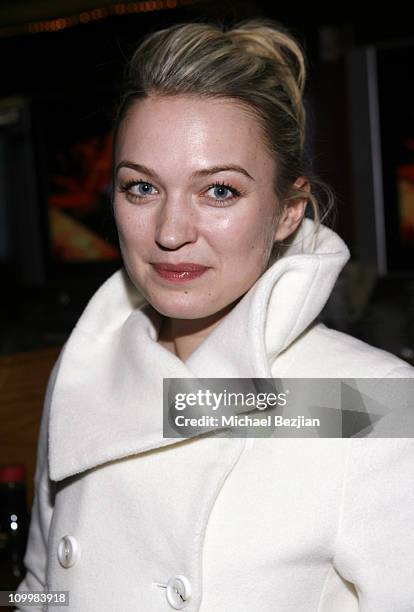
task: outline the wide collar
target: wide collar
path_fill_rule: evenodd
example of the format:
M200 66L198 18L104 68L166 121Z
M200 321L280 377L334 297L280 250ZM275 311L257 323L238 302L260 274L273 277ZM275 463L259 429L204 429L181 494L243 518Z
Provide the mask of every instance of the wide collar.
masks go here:
M317 316L327 300L338 275L349 257L349 250L336 233L322 225L315 240L313 220L305 219L288 251L270 267L185 362L157 343L161 317L140 295L128 278L124 269L118 270L98 290L88 304L63 349L51 398L49 425L49 469L52 480L59 480L109 461L179 442L180 438L163 438L163 378L270 378L278 355L291 344Z

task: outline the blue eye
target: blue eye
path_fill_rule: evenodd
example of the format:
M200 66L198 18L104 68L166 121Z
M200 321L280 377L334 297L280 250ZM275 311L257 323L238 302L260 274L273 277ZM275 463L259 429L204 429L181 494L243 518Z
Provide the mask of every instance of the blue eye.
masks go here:
M154 189L154 186L147 182L140 179L139 181L129 181L123 185L122 184L121 190L131 196L141 198L151 194L150 189ZM132 191L133 187L138 187L138 193Z
M223 182L216 182L208 187L208 191L213 190L218 197L213 197L214 200L227 202L232 200L241 195L239 191L231 186L226 184ZM226 192L231 194L230 197L226 197Z
M152 189L153 187L150 183L140 182L135 185L139 188L142 188L142 191L139 191L139 195L148 195L149 193L148 189Z
M121 186L120 191L126 194L126 197L130 200L134 202L138 200L142 200L155 193L151 190L156 190L154 186L150 183L141 179L139 180L131 180ZM213 190L214 195L208 197L216 202L224 202L222 203L230 202L237 198L241 195L240 191L229 185L223 182L219 182L217 181L208 187L207 191ZM137 188L134 193L133 188Z
M140 199L144 199L146 196L154 194L149 190L155 189L152 184L142 180L131 180L126 183L120 187L120 191L126 193L127 197L133 201ZM131 192L133 187L138 187L138 193Z

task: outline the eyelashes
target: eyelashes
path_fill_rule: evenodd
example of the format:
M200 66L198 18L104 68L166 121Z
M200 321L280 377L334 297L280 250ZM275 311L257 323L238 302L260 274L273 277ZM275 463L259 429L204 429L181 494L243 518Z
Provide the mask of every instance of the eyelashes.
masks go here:
M130 192L132 188L144 186L155 189L153 185L147 181L141 179L137 180L134 179L126 182L119 187L119 191L124 194L129 201L133 202L137 202L140 200L145 200L150 195L154 195L151 193L145 193L142 195ZM241 192L230 184L223 181L216 181L207 187L206 191L213 189L230 192L231 196L223 198L221 197L218 198L206 196L209 200L210 199L219 205L226 204L235 200L241 196Z

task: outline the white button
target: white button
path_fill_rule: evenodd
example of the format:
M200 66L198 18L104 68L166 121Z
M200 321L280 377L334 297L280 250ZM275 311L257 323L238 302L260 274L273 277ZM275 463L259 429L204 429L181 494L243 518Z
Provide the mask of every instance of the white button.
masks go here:
M74 565L77 561L79 557L80 553L80 549L77 541L74 536L67 535L62 537L59 543L58 548L58 558L60 563L64 568L68 568Z
M188 604L191 597L191 584L187 577L183 575L177 575L169 579L166 589L166 596L169 604L175 609L182 609Z

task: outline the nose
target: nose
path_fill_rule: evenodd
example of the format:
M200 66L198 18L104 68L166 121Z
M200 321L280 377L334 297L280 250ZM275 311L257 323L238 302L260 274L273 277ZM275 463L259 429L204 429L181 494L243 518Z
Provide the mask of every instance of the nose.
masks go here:
M174 250L178 249L185 244L195 242L197 238L197 233L196 212L193 207L191 200L184 197L177 196L177 197L166 200L159 211L156 228L155 240L159 247L163 249Z

